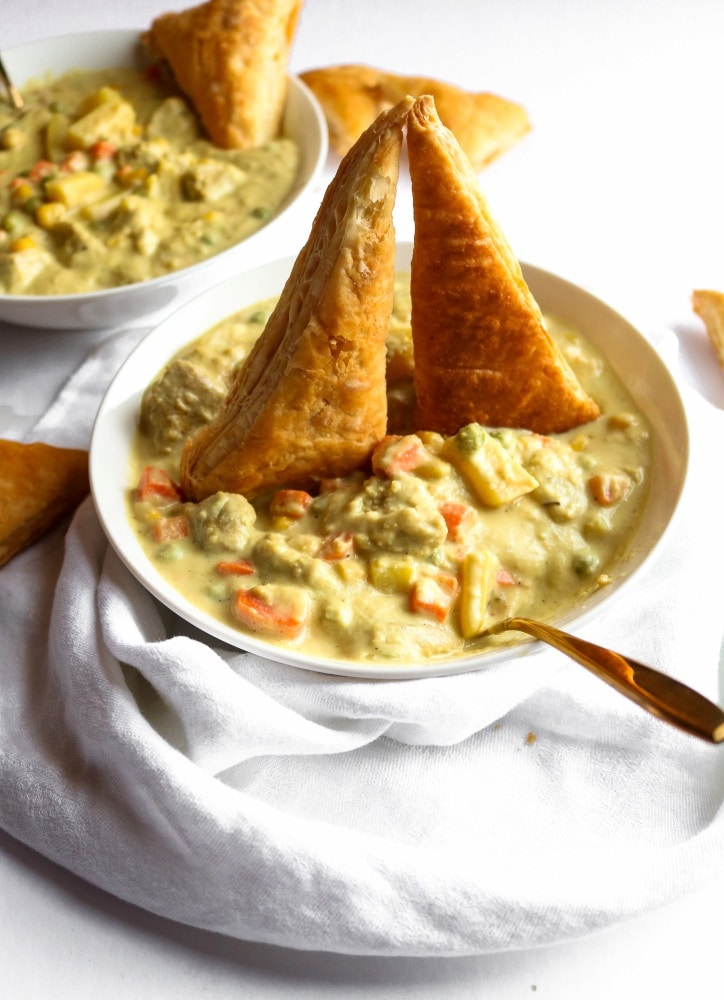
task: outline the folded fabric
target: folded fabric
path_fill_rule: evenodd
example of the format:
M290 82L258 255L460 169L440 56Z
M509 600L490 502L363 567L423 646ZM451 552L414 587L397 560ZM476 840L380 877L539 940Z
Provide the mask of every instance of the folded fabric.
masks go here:
M578 936L668 901L724 870L723 753L659 722L553 651L541 651L461 676L385 682L339 678L301 670L226 647L195 631L155 602L110 549L89 500L79 509L66 535L60 528L0 572L0 630L4 658L0 703L0 825L9 833L100 888L165 917L247 940L348 953L455 955L528 947ZM724 554L724 533L709 459L723 431L724 415L686 392L692 435L691 474L672 535L627 599L580 633L665 669L716 700L721 627L721 589L711 586L709 567ZM110 337L80 366L33 434L52 443L87 447L95 409L111 376L141 333L130 331Z

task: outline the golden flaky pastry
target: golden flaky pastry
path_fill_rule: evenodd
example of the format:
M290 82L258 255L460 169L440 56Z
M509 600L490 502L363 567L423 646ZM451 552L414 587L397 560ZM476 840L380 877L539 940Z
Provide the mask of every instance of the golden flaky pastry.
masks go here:
M692 292L692 305L694 310L704 323L709 338L722 368L724 369L724 293L715 290L699 289Z
M301 7L301 0L209 0L204 4L179 12L166 13L156 18L142 39L152 57L161 57L169 64L179 88L187 95L213 142L220 147L245 149L258 146L276 137L279 131L286 94L288 61Z
M561 432L599 416L599 406L583 391L565 359L546 330L539 308L526 284L519 265L505 237L491 215L470 164L452 133L441 125L432 97L426 96L416 101L408 116L407 140L415 227L411 273L412 326L415 361L414 383L417 400L416 426L450 435L468 423L525 428L542 433Z
M357 138L381 112L394 105L406 95L417 97L427 94L433 96L441 121L453 131L476 170L480 170L525 135L531 127L527 112L518 104L491 93L472 93L445 82L424 77L403 76L363 65L340 65L308 70L300 74L302 80L308 85L320 102L327 120L331 146L343 156Z
M72 512L89 492L88 453L84 450L53 447L43 443L26 444L8 440L0 440L0 566L51 528L63 517Z
M395 238L392 215L397 184L404 123L412 100L407 99L378 119L345 157L325 194L307 242L297 258L278 303L243 367L238 372L218 417L189 440L182 455L181 473L184 492L195 501L219 491L238 492L250 498L280 485L306 486L323 478L341 476L359 467L386 431L385 338L392 310L395 270Z

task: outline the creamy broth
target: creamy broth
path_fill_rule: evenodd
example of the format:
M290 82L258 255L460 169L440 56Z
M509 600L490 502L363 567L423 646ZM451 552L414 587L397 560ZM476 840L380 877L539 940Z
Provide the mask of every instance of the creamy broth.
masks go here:
M144 281L192 265L221 252L252 234L274 215L294 185L300 160L297 144L283 137L251 150L221 150L206 140L194 111L160 74L123 69L72 73L27 87L23 92L26 111L20 118L0 110L0 292L15 294L65 294L86 292Z
M322 482L314 496L291 488L251 502L232 494L219 494L198 504L186 503L176 492L182 443L196 427L212 418L225 394L234 366L243 362L275 303L262 302L217 326L179 353L146 390L131 454L129 516L148 557L171 584L204 612L228 624L317 654L366 661L392 661L461 654L474 648L480 629L514 613L549 620L609 584L630 541L645 500L650 462L649 428L627 392L600 354L580 333L548 316L545 320L581 382L602 408L600 420L549 438L523 431L469 426L447 440L434 433L409 433L410 385L409 275L398 276L388 348L391 435L376 448L371 466L335 482Z

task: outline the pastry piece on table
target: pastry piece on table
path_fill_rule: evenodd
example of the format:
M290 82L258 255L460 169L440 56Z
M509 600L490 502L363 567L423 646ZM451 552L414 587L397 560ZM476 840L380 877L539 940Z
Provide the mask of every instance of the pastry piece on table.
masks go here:
M407 139L415 227L411 273L412 329L415 361L416 427L452 435L467 423L524 428L541 433L560 432L598 417L598 406L583 390L564 357L548 333L539 308L525 282L518 261L491 214L468 158L451 132L442 126L431 97L418 98L408 116Z
M213 142L221 148L249 148L261 145L278 135L286 96L288 60L303 0L209 0L201 5L179 12L165 13L156 18L142 39L152 58L162 58L168 63L179 87L187 95Z
M217 418L187 441L182 457L182 484L187 496L197 501L218 491L236 492L251 497L281 485L310 486L321 479L343 475L362 465L386 431L385 339L392 310L395 272L395 237L392 216L398 177L403 129L412 100L406 99L378 119L344 158L322 201L307 242L297 258L279 300L253 350L238 372Z
M299 76L312 90L323 108L329 129L330 143L337 153L344 155L356 139L381 112L394 105L406 95L417 97L427 94L433 96L441 121L453 131L476 170L480 170L496 157L509 148L531 129L530 121L524 107L495 94L469 92L449 83L428 78L397 75L364 65L341 65L308 70Z
M65 516L73 511L89 492L88 455L86 450L59 448L42 443L27 444L3 439L0 443L0 565L4 564L16 554L39 538Z
M694 310L704 323L708 336L717 356L720 365L724 370L724 293L715 290L697 289L692 294L692 305Z

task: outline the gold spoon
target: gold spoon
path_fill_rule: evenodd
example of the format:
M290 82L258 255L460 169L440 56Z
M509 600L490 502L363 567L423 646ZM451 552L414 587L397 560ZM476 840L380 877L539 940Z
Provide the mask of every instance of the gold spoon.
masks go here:
M18 110L22 110L24 106L22 97L19 91L13 84L0 56L0 78L4 85L11 103L14 108Z
M686 685L663 673L613 651L586 641L547 624L521 617L511 617L489 627L481 635L492 635L511 630L522 631L558 649L587 668L593 673L655 716L689 733L714 744L724 742L724 712L715 704Z

